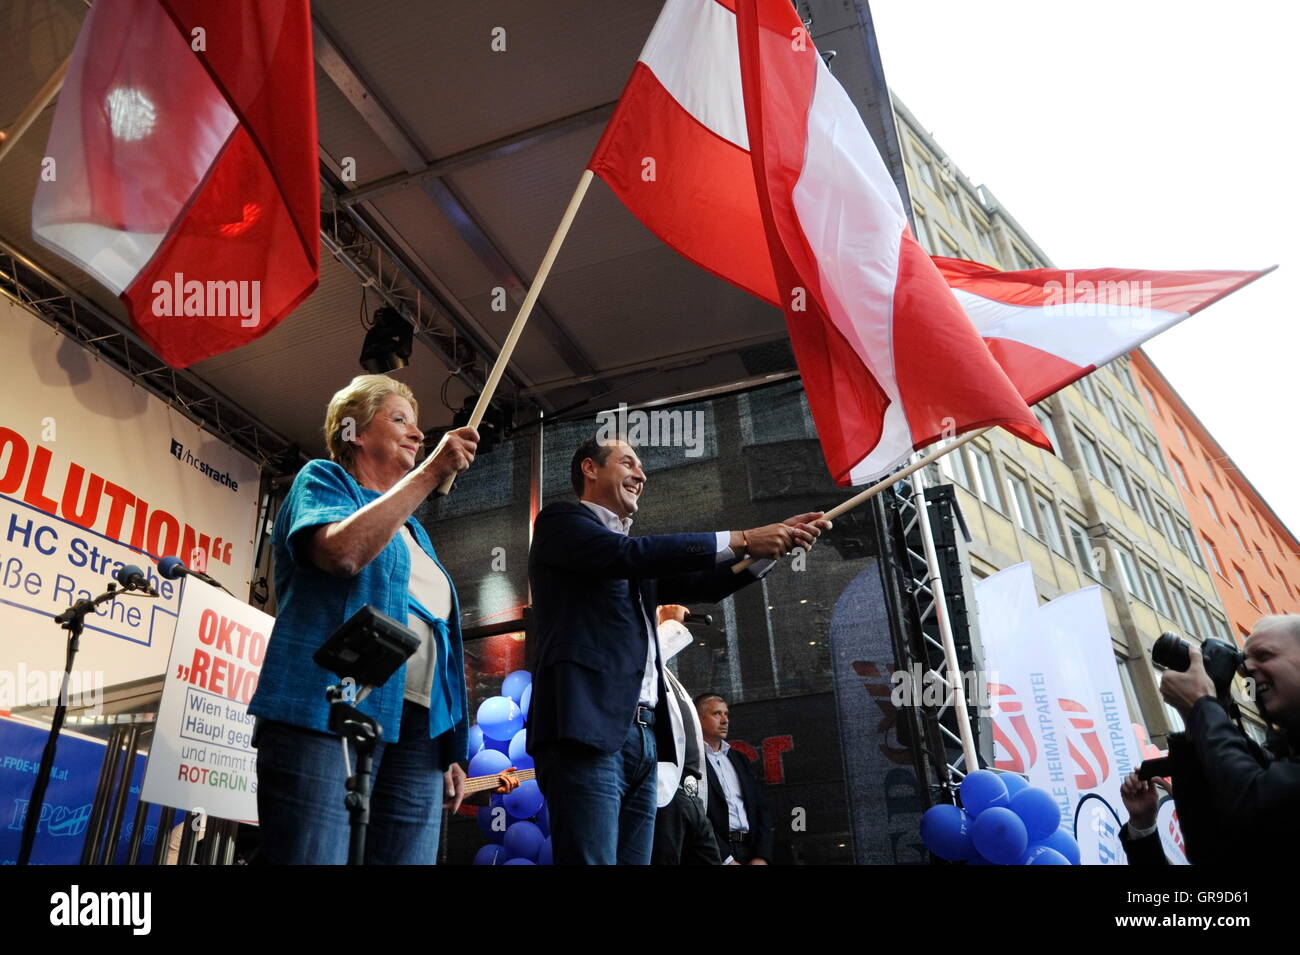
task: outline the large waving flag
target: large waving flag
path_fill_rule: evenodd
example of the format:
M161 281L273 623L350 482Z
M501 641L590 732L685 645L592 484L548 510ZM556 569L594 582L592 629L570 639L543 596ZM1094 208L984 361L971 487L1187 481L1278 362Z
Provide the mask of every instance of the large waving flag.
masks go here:
M1027 402L1032 404L1276 268L1253 271L1163 271L1108 268L1070 271L1046 268L1007 273L966 260L937 257L933 260L989 348Z
M46 162L33 207L33 232L38 241L79 265L122 298L139 333L168 364L178 368L249 342L282 321L315 287L318 280L319 187L309 0L113 0L92 6L76 43L51 129Z
M826 68L788 0L668 0L589 165L648 228L690 260L760 298L782 307L829 468L839 484L862 483L888 471L907 454L939 438L993 424L1047 447L1027 407L1265 272L1161 272L1118 270L1000 272L978 264L926 256L907 230L902 202L854 106Z
M650 229L701 266L782 307L828 466L838 484L863 483L891 469L914 449L966 430L997 424L1041 446L1050 447L1031 411L991 355L933 264L910 234L900 196L854 105L824 64L788 0L668 0L590 165Z

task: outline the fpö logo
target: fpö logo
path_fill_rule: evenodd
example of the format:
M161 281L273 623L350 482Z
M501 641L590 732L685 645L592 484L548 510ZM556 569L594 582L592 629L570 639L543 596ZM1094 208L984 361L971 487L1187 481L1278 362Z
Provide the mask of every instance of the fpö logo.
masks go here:
M1095 788L1108 779L1110 774L1110 762L1107 757L1104 746L1097 731L1097 724L1084 704L1065 698L1058 698L1060 710L1066 715L1067 735L1067 749L1077 768L1075 783L1080 792Z
M230 488L234 492L238 492L238 484L228 472L222 472L213 466L196 457L191 451L187 449L177 440L171 439L170 451L173 456L211 479L216 483Z
M1014 687L1005 684L989 683L989 692L992 705L993 735L1000 756L995 762L995 768L1024 774L1037 762L1038 752L1034 737L1028 725L1024 702Z
M1037 763L1039 752L1037 742L1030 727L1025 702L1014 686L990 682L989 689L992 706L993 737L998 750L994 768L1025 774ZM1066 698L1058 698L1058 705L1065 718L1064 740L1066 749L1075 765L1075 785L1079 791L1095 789L1110 777L1111 764L1098 731L1096 721L1083 703Z

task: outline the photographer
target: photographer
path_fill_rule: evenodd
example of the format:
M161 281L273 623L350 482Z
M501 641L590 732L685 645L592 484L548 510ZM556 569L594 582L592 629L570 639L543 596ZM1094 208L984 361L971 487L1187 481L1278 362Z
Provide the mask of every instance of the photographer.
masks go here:
M1231 671L1212 680L1198 648L1190 647L1186 669L1165 671L1160 688L1163 698L1181 713L1187 730L1169 737L1169 773L1188 858L1193 864L1240 863L1277 858L1277 850L1300 847L1300 696L1300 615L1262 617L1247 640L1241 666L1255 684L1255 698L1263 717L1282 731L1282 742L1275 753L1267 752L1237 729L1227 708ZM1131 817L1121 836L1131 864L1165 862L1154 823L1158 798L1154 784L1131 773L1120 790Z

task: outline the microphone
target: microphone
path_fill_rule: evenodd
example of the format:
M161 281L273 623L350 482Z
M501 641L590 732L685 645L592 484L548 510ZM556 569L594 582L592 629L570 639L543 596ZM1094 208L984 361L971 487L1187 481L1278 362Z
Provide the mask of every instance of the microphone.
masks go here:
M150 586L143 570L136 565L123 565L113 574L113 578L121 585L124 591L139 591L151 597L159 597L159 593Z
M194 577L210 585L230 593L219 581L203 572L189 569L178 556L165 556L158 561L158 571L163 578L170 580L178 580L185 576Z

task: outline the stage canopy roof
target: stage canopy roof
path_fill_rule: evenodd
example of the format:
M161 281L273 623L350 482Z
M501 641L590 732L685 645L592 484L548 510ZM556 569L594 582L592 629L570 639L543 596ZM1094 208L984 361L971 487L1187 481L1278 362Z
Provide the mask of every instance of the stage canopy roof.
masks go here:
M323 453L319 432L327 397L359 371L363 275L378 277L365 294L366 314L381 305L381 287L422 328L410 366L396 373L416 391L425 428L450 422L446 402L457 407L485 375L661 6L660 0L557 0L553 2L410 0L314 0L313 8L322 200L322 263L319 289L282 324L251 345L195 364L192 374L311 455ZM537 412L583 414L794 371L782 314L682 259L641 225L597 178L586 199L517 350L500 394L521 420ZM88 6L80 0L11 0L0 8L0 128L11 124L71 50ZM0 239L126 326L125 309L102 286L31 239L31 204L53 113L48 107L0 165ZM881 142L882 112L868 54L863 3L801 2L819 49L837 51L832 66ZM509 296L504 312L491 308L498 287ZM356 181L344 181L349 159L355 161Z

